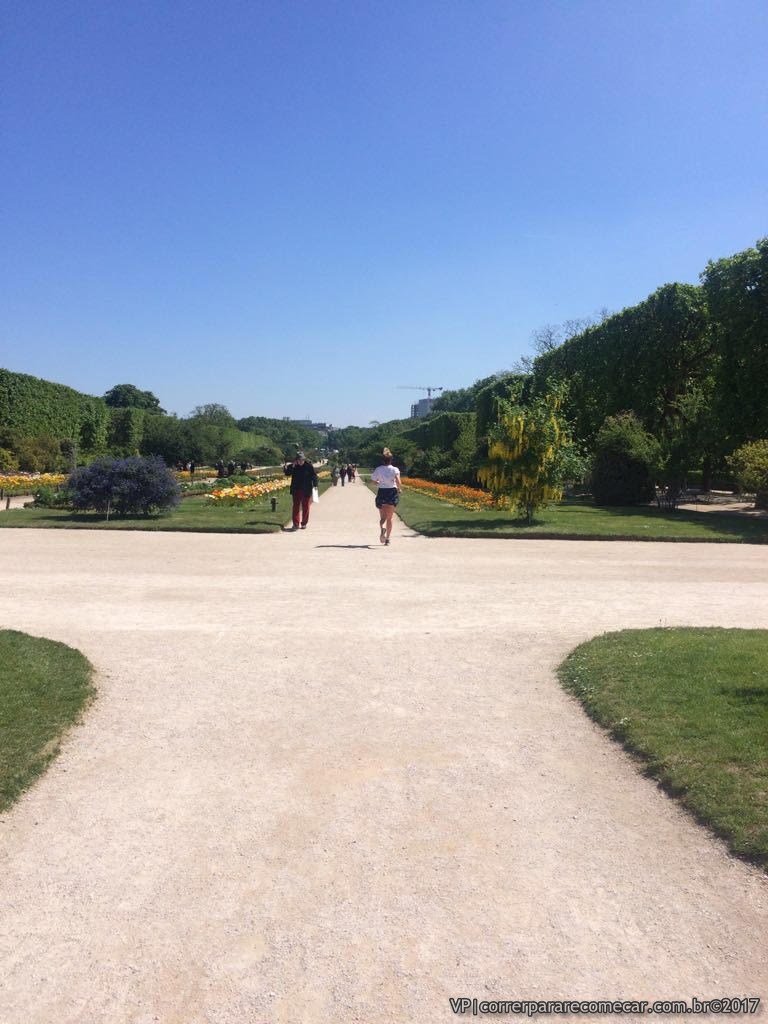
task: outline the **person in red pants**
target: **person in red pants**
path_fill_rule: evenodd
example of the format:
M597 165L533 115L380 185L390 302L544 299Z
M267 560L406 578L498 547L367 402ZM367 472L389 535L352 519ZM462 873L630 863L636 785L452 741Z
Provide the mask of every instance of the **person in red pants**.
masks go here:
M305 529L308 523L310 506L313 488L318 486L318 480L316 472L311 462L307 461L303 452L298 452L293 462L283 467L286 475L291 475L290 492L293 500L292 515L292 530Z

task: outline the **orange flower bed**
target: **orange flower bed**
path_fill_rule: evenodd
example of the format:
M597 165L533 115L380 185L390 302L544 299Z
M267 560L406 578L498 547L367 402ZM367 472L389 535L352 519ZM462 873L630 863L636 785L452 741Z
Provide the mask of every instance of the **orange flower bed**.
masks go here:
M213 491L206 496L216 504L229 504L233 505L259 498L270 493L287 488L291 481L287 478L278 478L272 480L250 485L237 485L230 488L221 489Z
M66 475L49 473L37 474L18 474L0 474L0 488L6 494L32 494L41 486L59 486L67 479Z
M401 484L403 488L426 494L430 496L470 510L479 510L497 507L493 497L490 493L463 485L442 484L417 478L408 478L401 479Z

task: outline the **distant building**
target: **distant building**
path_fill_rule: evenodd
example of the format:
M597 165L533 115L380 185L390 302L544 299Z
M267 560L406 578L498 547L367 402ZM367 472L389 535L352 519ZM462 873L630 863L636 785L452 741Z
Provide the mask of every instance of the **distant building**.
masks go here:
M324 434L326 434L333 429L332 424L321 422L315 422L309 419L294 419L290 417L283 417L283 420L302 427L312 429Z
M429 398L424 398L411 405L411 418L425 418L431 411L435 399Z

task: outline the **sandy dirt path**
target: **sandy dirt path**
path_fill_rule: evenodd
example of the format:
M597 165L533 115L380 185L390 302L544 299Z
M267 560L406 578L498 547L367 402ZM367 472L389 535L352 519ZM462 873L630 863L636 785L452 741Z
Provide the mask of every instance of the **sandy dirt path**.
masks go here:
M768 994L768 884L761 874L733 858L636 770L559 688L552 670L572 646L605 630L666 624L768 627L768 549L754 546L591 542L426 540L398 525L391 548L380 547L371 494L360 483L324 494L305 533L253 536L1 530L0 624L61 640L82 650L98 669L100 697L49 772L0 822L0 1021L4 1024L254 1024L453 1021L448 997L670 999Z

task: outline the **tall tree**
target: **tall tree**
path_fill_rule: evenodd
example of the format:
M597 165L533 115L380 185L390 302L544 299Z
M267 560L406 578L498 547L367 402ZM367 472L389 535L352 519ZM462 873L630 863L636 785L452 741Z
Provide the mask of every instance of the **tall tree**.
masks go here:
M715 400L723 450L726 454L744 442L768 437L768 402L765 397L768 387L768 237L756 242L755 247L708 264L702 278L710 312L715 349L720 360Z
M669 422L678 418L680 398L695 386L706 389L713 377L716 360L708 319L706 297L702 288L693 285L669 284L661 287L643 302L613 315L565 341L562 345L539 356L534 363L533 393L545 393L550 377L566 381L569 385L565 411L579 439L591 444L606 417L625 411L634 411L654 434L661 437Z
M104 400L107 405L114 408L135 408L162 413L166 412L160 406L159 400L151 391L143 391L131 384L118 384L105 393Z
M212 425L223 427L236 427L236 421L224 404L214 403L210 403L195 407L190 416L191 419L203 420Z
M571 459L574 447L560 412L565 391L563 385L554 385L546 394L533 399L526 406L499 399L497 405L497 418L488 435L488 457L477 471L478 478L497 499L505 499L531 522L535 511L560 498L567 464Z

